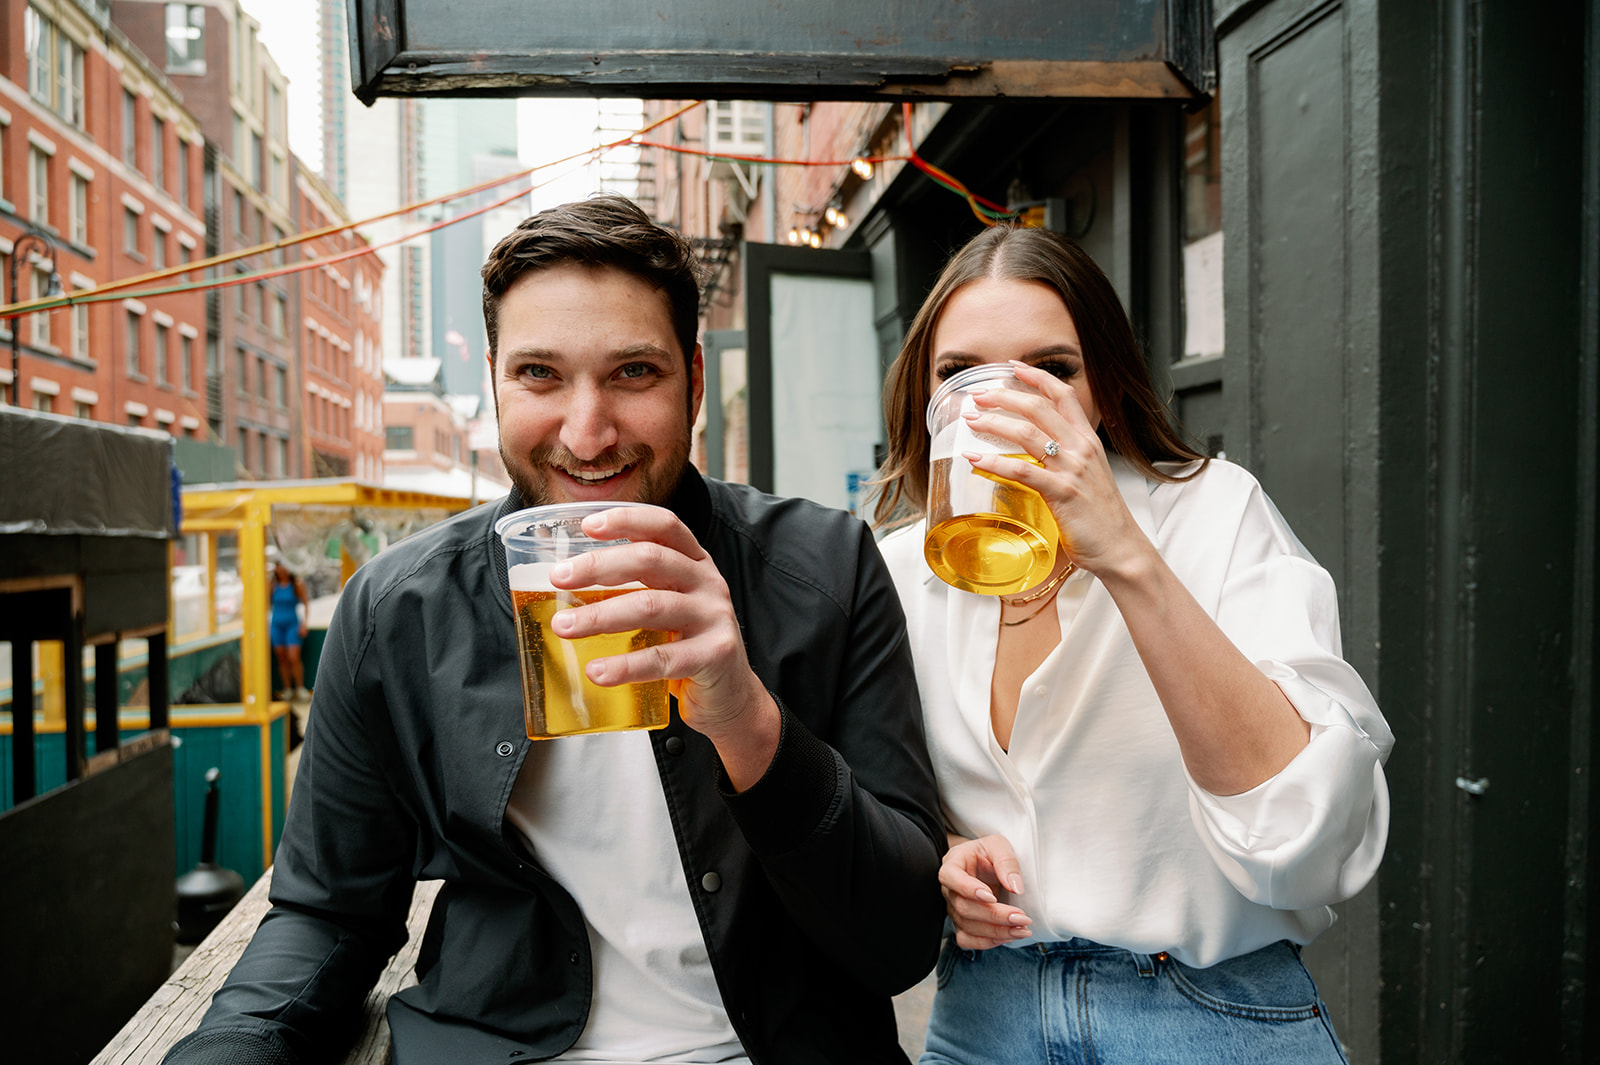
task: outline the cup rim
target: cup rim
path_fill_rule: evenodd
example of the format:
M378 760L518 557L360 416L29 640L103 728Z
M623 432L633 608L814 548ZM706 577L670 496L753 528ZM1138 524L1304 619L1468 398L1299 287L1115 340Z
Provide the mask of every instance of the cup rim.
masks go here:
M930 435L934 432L934 419L936 411L948 396L979 382L1001 379L1008 379L1029 391L1034 391L1029 387L1024 385L1016 378L1015 369L1008 363L984 363L961 370L944 381L931 397L925 412L925 423Z
M654 505L636 501L594 500L541 505L522 509L502 517L495 522L494 533L503 540L509 536L524 535L531 529L554 529L580 525L583 519L591 514L624 507L648 507Z

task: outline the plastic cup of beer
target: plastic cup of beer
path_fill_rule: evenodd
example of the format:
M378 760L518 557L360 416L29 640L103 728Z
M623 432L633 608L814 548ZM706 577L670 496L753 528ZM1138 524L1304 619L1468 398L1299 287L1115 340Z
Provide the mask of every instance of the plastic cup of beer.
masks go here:
M1055 568L1059 537L1056 522L1043 498L1029 487L976 470L961 453L1003 454L1037 464L1017 443L996 435L975 432L961 414L977 410L973 396L981 391L1005 388L1036 392L1018 379L1009 364L984 364L961 371L946 380L930 399L926 417L931 444L924 552L931 571L953 587L978 594L1011 595L1043 582ZM986 413L1013 418L1008 412L991 409Z
M644 649L671 640L669 633L639 629L567 640L553 634L549 624L558 611L601 601L644 587L637 582L622 586L559 590L550 582L550 569L587 552L623 544L626 540L593 540L584 534L580 524L587 515L615 508L645 504L604 501L549 505L521 510L497 520L495 531L504 544L518 642L526 732L531 740L600 732L664 727L670 718L666 680L607 687L592 683L583 671L591 660Z

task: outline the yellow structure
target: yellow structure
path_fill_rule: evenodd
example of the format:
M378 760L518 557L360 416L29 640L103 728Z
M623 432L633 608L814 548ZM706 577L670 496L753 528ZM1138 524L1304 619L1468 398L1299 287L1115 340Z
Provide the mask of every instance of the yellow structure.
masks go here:
M290 523L308 511L347 512L353 516L376 511L406 512L418 528L470 507L468 499L381 487L350 480L319 479L302 481L250 482L185 488L182 494L182 534L206 534L207 573L217 574L217 534L230 533L237 535L239 571L243 592L242 617L256 621L245 625L241 651L241 700L246 713L263 710L270 701L271 654L264 620L268 613L268 529L275 524ZM360 561L343 552L341 560L341 585L353 572ZM214 579L207 581L207 595L214 602L218 582ZM174 640L188 634L173 633ZM206 612L214 620L215 609Z

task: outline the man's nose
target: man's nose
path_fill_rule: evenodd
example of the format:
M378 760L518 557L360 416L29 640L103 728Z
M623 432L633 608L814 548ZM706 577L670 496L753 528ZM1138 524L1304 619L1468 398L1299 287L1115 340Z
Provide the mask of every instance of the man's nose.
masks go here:
M569 392L562 422L560 441L579 460L587 461L595 458L617 445L619 437L617 423L610 405L601 389L585 386Z

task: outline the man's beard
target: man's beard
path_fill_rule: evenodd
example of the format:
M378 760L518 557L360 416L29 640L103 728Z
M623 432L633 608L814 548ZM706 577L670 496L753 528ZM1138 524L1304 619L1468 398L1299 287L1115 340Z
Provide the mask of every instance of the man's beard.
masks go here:
M669 502L688 463L689 447L686 439L661 454L661 461L656 462L657 451L643 444L608 451L588 462L582 461L561 445L537 448L519 460L508 452L504 443L500 444L501 457L513 485L525 506L538 506L562 501L553 497L548 482L549 469L618 468L635 465L638 474L636 499L628 500L664 506Z

